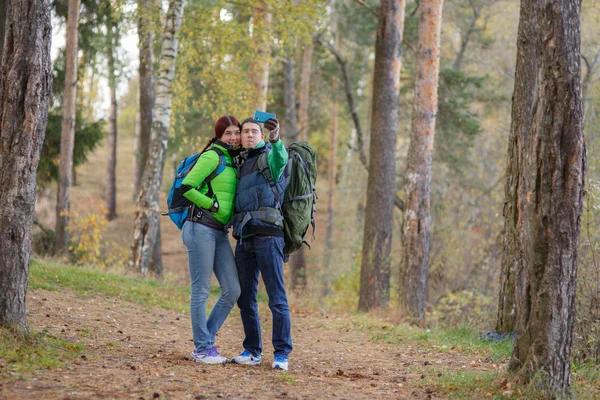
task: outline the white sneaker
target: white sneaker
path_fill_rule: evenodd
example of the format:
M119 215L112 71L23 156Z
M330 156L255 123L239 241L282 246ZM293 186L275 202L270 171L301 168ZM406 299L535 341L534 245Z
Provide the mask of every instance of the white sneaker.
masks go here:
M288 369L288 360L286 357L282 356L275 356L274 359L272 366L273 369L278 369L287 371Z
M219 354L216 347L211 348L207 349L197 352L194 348L194 350L191 354L192 357L196 362L208 364L223 364L227 362L227 358L224 357Z
M241 354L231 359L231 362L243 365L259 365L261 360L261 356L260 355L256 356L254 356L249 352L245 349Z

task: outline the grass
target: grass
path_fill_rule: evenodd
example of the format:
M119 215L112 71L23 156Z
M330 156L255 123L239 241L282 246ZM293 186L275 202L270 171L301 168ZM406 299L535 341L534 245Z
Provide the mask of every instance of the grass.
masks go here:
M4 364L4 368L0 370L11 372L19 376L24 373L31 373L37 370L56 368L60 368L81 355L84 348L80 342L74 343L67 340L48 335L46 331L37 332L31 331L27 334L16 334L12 328L0 327L0 364Z
M29 289L43 289L53 291L59 291L64 288L70 289L82 296L94 296L101 295L114 297L148 306L155 306L184 313L188 313L190 292L188 287L184 287L161 283L151 279L145 279L123 276L80 267L43 262L33 260L30 268ZM219 288L211 288L211 295L218 293Z
M429 329L423 329L405 324L400 324L378 332L372 335L373 342L382 342L394 344L406 342L414 343L424 348L431 349L444 353L456 350L466 354L474 354L482 356L489 357L491 361L499 363L508 361L512 353L513 345L513 341L508 339L492 342L478 338L479 334L466 327Z

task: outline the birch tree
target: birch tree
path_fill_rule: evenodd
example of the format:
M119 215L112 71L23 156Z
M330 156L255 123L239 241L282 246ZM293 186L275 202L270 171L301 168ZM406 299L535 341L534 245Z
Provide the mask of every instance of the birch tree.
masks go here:
M583 103L580 58L580 32L581 2L567 0L522 0L517 43L517 60L505 183L504 232L504 245L502 263L502 291L514 293L516 339L509 368L527 383L536 375L558 398L568 394L571 383L570 360L575 309L575 293L578 251L586 156L583 133Z
M0 184L3 189L0 198L0 303L0 325L15 325L21 329L26 329L26 297L31 249L36 191L36 172L45 134L52 83L51 52L51 21L50 2L46 0L10 0L7 6L5 39L0 67L0 119L2 126L0 133Z
M432 233L430 207L431 172L438 98L437 92L440 60L440 40L443 0L422 0L419 4L419 20L416 62L416 74L410 138L405 176L405 191L403 221L403 242L404 246L401 291L404 306L411 316L424 321L427 290L429 253Z
M182 22L184 7L184 0L170 0L166 19L156 91L156 100L154 108L150 150L150 155L144 169L141 188L137 203L130 263L133 269L140 272L143 276L147 275L158 232L159 206L159 195L162 178L162 173L165 165L171 115L172 91L172 86L175 76L175 63L177 58L178 42L178 35Z
M393 211L395 195L395 145L398 125L399 87L401 60L401 50L405 0L382 0L380 4L375 56L370 151L369 175L367 187L367 200L363 240L359 298L358 310L365 311L376 307L388 305L389 297L390 271L390 258L393 224Z
M68 0L68 11L66 37L66 54L65 83L63 99L63 106L60 161L59 166L59 181L57 195L56 215L55 236L55 249L58 254L68 252L69 240L68 228L70 207L70 189L72 182L74 137L75 129L76 104L78 57L78 37L80 5L80 0Z

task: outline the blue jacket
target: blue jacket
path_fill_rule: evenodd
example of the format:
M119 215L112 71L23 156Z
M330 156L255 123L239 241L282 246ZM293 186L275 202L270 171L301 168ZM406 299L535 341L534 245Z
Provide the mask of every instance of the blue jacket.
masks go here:
M278 180L274 181L273 189L259 168L259 159L262 153L270 153L272 149L270 143L266 143L264 146L251 149L242 165L238 165L238 183L236 191L233 236L238 239L249 235L258 234L276 236L283 236L283 218L281 214L281 206L284 200L284 187L285 179L281 173ZM282 156L284 153L287 162L287 153L282 143L276 143L283 149ZM275 164L269 161L265 167L269 169L268 173L274 172L269 164ZM275 153L279 153L282 149L278 149Z

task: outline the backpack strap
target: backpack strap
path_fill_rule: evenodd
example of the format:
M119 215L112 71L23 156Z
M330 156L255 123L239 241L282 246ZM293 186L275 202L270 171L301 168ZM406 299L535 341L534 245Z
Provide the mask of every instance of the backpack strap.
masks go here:
M268 182L270 186L276 200L279 209L281 207L281 199L277 189L276 184L271 174L268 163L268 152L264 152L260 154L257 162L259 171L265 178Z
M226 159L222 150L216 147L212 147L206 151L210 151L211 150L217 153L219 158L219 162L216 167L202 183L198 189L201 190L204 186L208 186L208 191L206 195L207 197L212 198L214 194L211 183L212 180L217 177L220 173L224 171L227 166L233 167L233 165L226 162Z
M258 209L259 210L237 213L233 218L233 223L241 222L239 229L240 232L242 232L245 225L252 219L258 219L261 221L275 225L283 229L283 222L284 220L280 210L275 208L267 207L262 207Z

